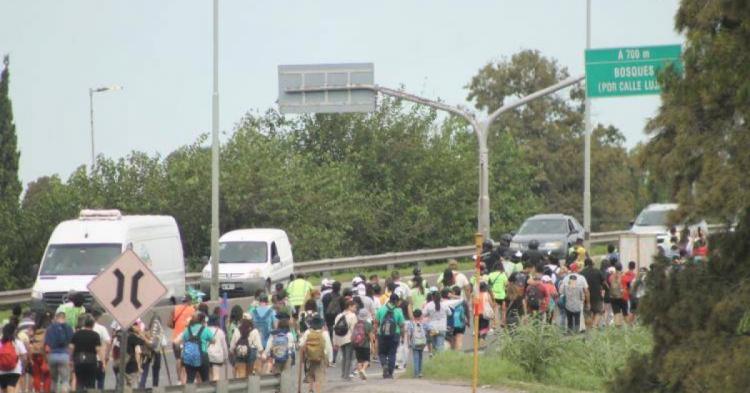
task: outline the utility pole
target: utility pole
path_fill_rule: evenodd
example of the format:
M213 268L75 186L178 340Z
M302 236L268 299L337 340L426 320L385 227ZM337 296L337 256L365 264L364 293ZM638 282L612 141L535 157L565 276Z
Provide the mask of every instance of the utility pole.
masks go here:
M89 88L90 108L90 132L91 154L91 171L95 170L95 159L96 155L95 150L95 144L94 121L94 112L93 101L94 93L97 93L109 91L114 91L123 90L122 86L116 85L111 86L106 86L93 88Z
M585 121L584 152L584 179L583 202L583 215L584 235L585 247L589 250L589 239L591 231L591 136L592 132L591 117L591 101L587 92L585 102ZM586 0L586 49L590 49L591 45L591 0Z
M217 300L219 297L218 263L219 259L219 249L218 245L219 233L219 138L219 103L218 80L219 75L218 66L218 10L219 12L218 0L213 0L213 82L212 105L212 132L211 161L212 165L211 170L211 229L210 238L211 258L211 283L209 296L213 300Z

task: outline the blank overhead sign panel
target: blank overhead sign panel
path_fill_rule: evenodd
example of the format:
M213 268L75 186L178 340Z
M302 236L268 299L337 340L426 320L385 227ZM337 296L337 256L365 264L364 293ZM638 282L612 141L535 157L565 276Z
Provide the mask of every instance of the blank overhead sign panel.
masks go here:
M353 112L371 112L375 110L376 104L376 93L371 88L374 84L374 63L349 63L347 64L285 65L278 66L279 94L278 102L281 113L330 113Z

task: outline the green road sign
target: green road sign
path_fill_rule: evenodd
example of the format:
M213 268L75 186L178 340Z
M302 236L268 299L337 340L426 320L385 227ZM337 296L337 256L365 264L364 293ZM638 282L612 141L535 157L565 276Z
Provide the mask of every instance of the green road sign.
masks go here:
M586 86L588 98L655 94L659 94L660 88L657 79L658 73L669 64L673 64L678 72L682 72L681 45L666 45L662 46L591 49L585 51L586 69Z

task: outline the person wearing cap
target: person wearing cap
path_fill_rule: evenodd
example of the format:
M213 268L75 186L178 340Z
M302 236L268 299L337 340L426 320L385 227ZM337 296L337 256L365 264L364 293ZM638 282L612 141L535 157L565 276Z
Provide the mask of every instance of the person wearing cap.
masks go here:
M182 335L189 323L195 315L196 310L191 301L190 297L186 295L182 299L181 304L175 305L170 317L169 326L172 330L172 339L173 341ZM185 385L186 379L186 371L182 363L181 356L181 346L179 345L173 344L173 350L176 361L175 369L178 377L181 383Z
M69 391L70 371L69 365L70 361L69 345L73 335L73 329L66 323L66 315L64 311L55 312L55 320L47 329L45 335L45 345L49 348L47 357L52 381L52 391L59 393L66 393Z
M399 344L404 338L404 330L403 328L405 320L402 310L398 307L399 297L395 294L391 294L389 301L378 310L375 321L376 323L375 327L378 334L378 348L381 367L383 368L383 379L392 379L396 360L396 352ZM386 316L395 323L395 334L391 336L383 328L383 324L386 320Z
M326 377L327 369L333 360L333 349L330 337L327 333L323 331L324 321L320 315L314 315L310 323L310 328L304 332L300 340L300 346L301 354L307 365L305 381L310 384L309 389L310 392L321 393ZM323 352L323 359L320 361L312 361L308 359L308 343L315 345L319 345L322 340Z
M364 276L360 275L356 276L352 279L352 289L354 296L365 296L366 292L366 285L365 281Z

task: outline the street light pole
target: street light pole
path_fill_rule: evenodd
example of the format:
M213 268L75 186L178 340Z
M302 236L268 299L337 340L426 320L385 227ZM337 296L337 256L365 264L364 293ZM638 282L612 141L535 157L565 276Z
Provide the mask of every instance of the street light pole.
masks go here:
M490 208L489 185L489 158L487 142L490 126L501 114L524 105L531 101L540 98L577 83L584 79L583 75L576 77L572 77L528 95L497 109L484 119L477 120L475 114L463 108L428 99L403 91L376 85L356 84L341 86L331 86L309 87L294 89L287 89L286 93L301 93L335 91L368 90L395 97L427 106L463 117L471 126L477 137L478 145L479 167L478 231L486 239L490 239Z
M211 190L211 231L210 235L211 261L211 275L210 298L216 301L219 297L218 263L219 257L219 247L218 243L219 235L219 138L218 134L219 124L218 59L218 10L219 12L218 0L213 0L213 82L212 105L212 145L211 149L212 153Z
M591 140L592 129L591 120L591 101L586 93L585 106L584 165L584 179L583 202L583 218L585 247L589 250L589 236L591 232ZM587 0L586 7L586 49L590 49L591 45L591 0Z
M95 155L96 157L95 148L94 118L93 97L94 93L109 91L113 91L122 90L124 87L117 85L112 85L114 86L109 86L93 88L89 88L90 108L90 130L91 152L91 169L93 173L95 166Z

